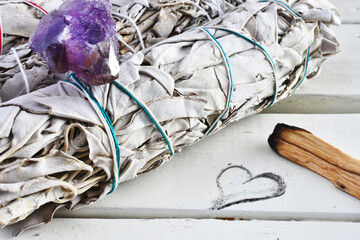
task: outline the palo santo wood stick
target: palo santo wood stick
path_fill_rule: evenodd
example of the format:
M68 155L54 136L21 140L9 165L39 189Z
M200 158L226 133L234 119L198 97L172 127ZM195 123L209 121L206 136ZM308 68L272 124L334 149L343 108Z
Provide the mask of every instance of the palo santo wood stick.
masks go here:
M268 139L269 144L276 152L290 160L308 168L328 179L338 188L360 199L360 160L357 159L345 153L312 134L312 133L306 130L284 124L278 124Z

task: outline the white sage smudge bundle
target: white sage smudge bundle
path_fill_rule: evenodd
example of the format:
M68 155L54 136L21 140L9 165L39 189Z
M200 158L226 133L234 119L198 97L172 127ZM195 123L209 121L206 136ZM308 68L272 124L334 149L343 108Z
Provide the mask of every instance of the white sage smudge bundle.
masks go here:
M121 64L120 77L113 83L87 88L73 75L67 80L10 100L0 104L0 225L5 226L25 219L20 230L51 219L54 211L61 207L73 208L92 203L115 189L119 183L156 168L169 160L172 154L237 120L259 112L276 102L292 94L304 79L315 75L326 58L339 51L339 44L328 26L339 24L338 11L325 0L300 0L291 2L290 8L280 2L248 2L238 5L235 10L213 20L201 27L194 28L159 42L135 54L129 54Z

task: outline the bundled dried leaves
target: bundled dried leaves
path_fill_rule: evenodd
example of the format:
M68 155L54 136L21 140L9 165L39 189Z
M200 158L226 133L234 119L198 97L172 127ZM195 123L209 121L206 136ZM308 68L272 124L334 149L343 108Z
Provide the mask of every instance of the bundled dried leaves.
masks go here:
M83 89L75 80L64 81L42 88L43 79L50 79L46 84L62 78L50 74L41 59L31 53L25 45L19 45L17 49L25 66L30 82L35 81L32 93L16 97L24 93L19 91L4 98L1 92L9 81L18 74L16 65L9 54L1 57L0 66L2 88L0 92L3 102L0 106L0 222L3 226L25 219L22 229L51 218L53 212L60 207L72 208L91 203L110 192L115 184L128 180L157 167L169 160L171 155L166 137L176 152L235 121L263 110L271 104L292 94L304 77L313 77L325 59L339 51L339 45L329 26L339 23L338 11L325 0L300 0L291 2L291 7L296 13L277 2L242 2L202 1L200 5L213 20L207 22L206 14L198 7L174 1L152 1L127 5L125 0L114 5L114 10L130 16L138 25L147 48L132 55L124 46L118 87L115 83ZM139 39L134 28L128 20L118 20L118 27L122 37L134 50L139 50ZM112 138L111 128L99 106L107 111L117 139ZM120 167L117 163L116 141L120 149ZM159 122L163 131L163 135L153 121ZM126 91L130 92L137 101L132 98ZM30 71L39 71L31 75Z

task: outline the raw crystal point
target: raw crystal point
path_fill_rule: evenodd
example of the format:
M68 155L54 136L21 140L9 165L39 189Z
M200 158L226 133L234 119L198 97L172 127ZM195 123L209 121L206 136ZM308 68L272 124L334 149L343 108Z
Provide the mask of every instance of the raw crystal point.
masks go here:
M115 22L111 15L111 5L109 0L69 0L61 5L60 8L43 17L30 39L31 49L37 52L44 58L52 72L60 73L64 73L70 70L87 83L93 85L98 85L110 82L117 78L120 70L118 58L119 58L119 46L116 35Z

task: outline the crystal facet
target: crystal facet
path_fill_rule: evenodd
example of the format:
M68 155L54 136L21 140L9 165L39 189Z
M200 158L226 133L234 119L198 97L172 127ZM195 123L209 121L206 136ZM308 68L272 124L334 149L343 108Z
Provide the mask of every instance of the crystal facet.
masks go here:
M69 0L61 5L60 8L43 17L30 39L32 49L38 53L44 58L52 72L60 73L64 73L70 70L87 83L93 85L98 85L107 83L117 78L120 70L118 59L119 59L119 46L116 35L115 22L111 15L111 5L109 0Z

